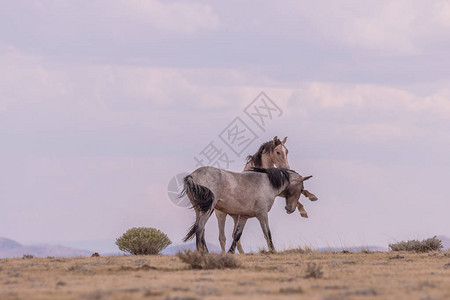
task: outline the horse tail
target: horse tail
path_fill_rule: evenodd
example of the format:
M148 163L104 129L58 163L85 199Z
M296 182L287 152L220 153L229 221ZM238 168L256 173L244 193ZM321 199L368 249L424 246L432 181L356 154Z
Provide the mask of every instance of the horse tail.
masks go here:
M211 211L214 199L214 195L212 191L206 187L198 184L194 182L194 180L190 174L184 178L184 191L190 195L191 202L195 210L200 211L200 212L207 213Z
M189 175L184 178L184 189L181 195L188 194L194 209L203 213L207 213L212 214L213 210L212 206L214 199L214 195L210 189L201 185L195 183L191 175ZM195 235L198 227L197 220L190 228L183 240L185 242L192 239Z
M190 228L188 232L184 238L183 237L183 242L187 242L187 241L192 239L196 233L198 227L197 220ZM214 211L214 209L212 209L209 213L210 216Z
M192 239L196 233L197 227L197 222L195 222L191 227L187 234L186 235L183 239L183 242L187 242L187 241Z

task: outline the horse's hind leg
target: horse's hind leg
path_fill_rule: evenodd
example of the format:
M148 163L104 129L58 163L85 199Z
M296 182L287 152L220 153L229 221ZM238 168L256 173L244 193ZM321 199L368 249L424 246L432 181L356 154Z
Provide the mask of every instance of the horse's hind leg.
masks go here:
M237 226L239 218L239 215L229 215L233 218L234 223L233 234L233 238L237 227ZM245 252L241 244L240 240L238 240L237 243L237 248L240 254L245 254Z
M270 252L275 252L275 250L272 239L268 221L268 217L267 212L266 214L259 216L257 216L258 221L259 221L265 238Z
M207 252L208 252L208 247L207 249L205 238L204 239L205 227L206 223L211 215L212 212L200 212L197 218L196 224L197 222L196 231L196 247L198 251Z
M236 228L236 229L233 235L233 242L228 252L230 253L234 253L238 241L239 241L243 231L245 225L248 218L241 216L238 217L238 222Z
M226 218L227 214L223 212L216 210L215 211L216 217L217 217L219 232L219 240L222 251L224 254L225 250L226 243L225 228Z

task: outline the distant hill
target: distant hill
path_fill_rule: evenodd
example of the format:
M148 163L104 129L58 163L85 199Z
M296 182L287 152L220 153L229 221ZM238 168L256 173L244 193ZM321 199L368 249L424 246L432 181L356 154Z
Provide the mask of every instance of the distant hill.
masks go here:
M164 249L161 253L167 255L173 255L179 252L179 251L188 250L188 249L192 250L196 249L196 245L194 241L190 243L178 244L171 245ZM215 244L211 244L207 243L207 245L209 252L214 252L219 253L221 252L221 248Z
M5 238L0 238L0 252L10 250L16 248L18 248L22 246L21 244L13 240Z
M46 257L50 256L57 257L65 257L88 256L92 255L93 252L97 251L103 256L123 255L119 250L114 250L115 245L113 245L114 241L107 240L76 242L69 244L64 242L65 246L57 245L23 245L11 239L0 237L0 258L22 257L27 254L37 257ZM358 252L363 250L376 251L388 251L388 248L376 246L356 246L354 247L325 247L316 249L316 251L334 251L339 252L344 250L348 250L352 252ZM168 247L162 251L162 254L169 255L173 255L180 251L188 249L195 249L195 242L189 243L175 244ZM450 239L446 236L441 235L436 237L441 240L445 250L450 250ZM220 247L214 244L208 244L208 248L210 252L220 253L221 251ZM79 249L79 248L92 249L91 251ZM248 253L251 250L246 249Z
M364 250L372 251L374 252L378 251L380 252L384 252L388 251L388 249L384 247L376 246L354 246L352 247L324 247L316 249L316 251L323 252L331 251L332 252L340 252L345 250L353 252L360 252Z
M95 240L68 241L60 241L55 244L65 246L70 248L83 249L88 249L93 252L97 252L103 256L108 256L123 255L123 252L120 251L115 243L115 239L99 239Z
M0 238L0 258L5 258L22 257L27 254L32 255L36 257L46 257L50 256L57 257L66 257L85 256L89 256L93 253L90 251L67 247L55 245L23 245L13 240L5 238Z
M356 246L354 247L328 247L318 248L314 251L324 252L328 251L339 252L346 250L353 252L359 252L363 250L375 251L379 251L384 252L389 250L383 247L375 246ZM191 243L171 245L162 251L162 254L169 255L173 255L180 251L189 249L193 250L196 249L195 241ZM207 244L209 252L213 252L220 253L221 251L220 247L214 244ZM251 252L251 249L246 249L245 248L246 252ZM237 249L236 252L237 254Z
M444 248L444 250L450 250L450 238L447 237L442 235L438 235L440 236L437 236L437 239L441 240L442 244Z

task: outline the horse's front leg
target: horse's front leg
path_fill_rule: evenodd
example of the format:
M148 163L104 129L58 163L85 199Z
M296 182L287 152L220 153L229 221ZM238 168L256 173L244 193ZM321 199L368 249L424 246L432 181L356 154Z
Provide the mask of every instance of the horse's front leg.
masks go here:
M219 240L222 251L223 254L225 251L226 242L225 229L226 218L227 214L223 212L216 210L215 211L216 217L217 217L219 233Z
M241 216L238 217L238 222L236 228L236 229L233 234L233 242L228 252L230 253L234 253L238 241L239 241L243 231L245 225L248 218Z
M310 191L304 190L303 189L302 194L306 197L311 201L315 201L318 200L317 196L316 196L312 193L308 192Z
M308 218L308 215L303 205L299 202L297 202L297 206L298 210L299 211L301 216L305 218Z
M258 221L259 221L265 238L270 252L275 252L275 250L272 239L268 221L268 216L267 212L262 215L258 216L257 217Z
M229 215L233 218L234 222L233 235L234 236L237 226L239 219L239 215ZM237 248L240 254L245 254L245 252L241 244L240 239L237 243Z

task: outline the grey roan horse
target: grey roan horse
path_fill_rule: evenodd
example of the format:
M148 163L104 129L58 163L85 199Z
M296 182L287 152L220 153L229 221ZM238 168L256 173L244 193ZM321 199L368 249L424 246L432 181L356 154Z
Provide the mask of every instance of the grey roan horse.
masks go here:
M287 200L285 208L288 214L294 212L297 207L298 200L304 188L303 182L313 176L303 177L293 170L273 168L265 169L257 168L241 173L236 173L212 167L201 167L184 178L184 190L191 202L196 213L196 220L184 239L186 241L196 236L196 246L199 251L208 251L204 237L204 229L207 221L215 209L230 214L239 215L238 223L233 234L233 242L229 250L230 253L234 253L236 245L240 238L247 219L256 217L260 223L265 238L270 251L274 251L274 248L268 222L268 214L277 196L283 197Z
M249 170L255 167L260 168L271 168L273 167L290 169L287 159L288 150L285 145L287 138L286 136L282 141L275 136L273 140L263 143L255 154L247 156L246 164L243 171ZM218 210L215 210L215 214L217 218L219 231L219 240L222 252L225 252L226 239L225 232L225 223L227 214ZM234 224L233 232L235 232L238 221L238 215L229 215L233 218ZM241 244L238 240L237 245L238 252L242 254L245 253ZM299 211L304 214L307 214L302 205Z
M276 135L272 140L262 144L254 155L248 155L244 171L250 170L255 167L260 168L271 168L273 167L290 169L287 158L288 150L285 144L287 140L287 136L281 141ZM222 252L225 252L226 237L225 234L225 223L227 214L218 210L215 210L215 214L217 218L219 230L219 240ZM309 217L303 205L298 201L297 207L302 217L307 218ZM318 200L316 196L304 189L301 193L312 201ZM234 225L233 233L236 229L239 215L229 215L233 218ZM244 253L243 247L241 245L240 240L237 243L237 248L240 253Z

